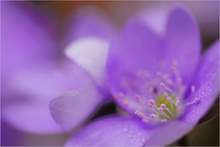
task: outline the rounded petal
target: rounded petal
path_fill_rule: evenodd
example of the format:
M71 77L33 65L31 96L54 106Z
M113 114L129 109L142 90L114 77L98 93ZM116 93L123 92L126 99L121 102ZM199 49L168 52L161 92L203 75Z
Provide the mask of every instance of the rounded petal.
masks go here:
M121 92L127 92L123 86L123 81L125 81L128 76L133 76L140 70L144 70L155 73L158 69L158 62L162 54L160 48L161 43L159 38L150 30L146 26L146 25L140 22L136 21L130 22L122 33L120 37L111 44L107 61L107 69L108 83L111 91L114 96ZM124 105L122 99L116 99L123 108ZM125 107L125 109L127 108L129 107Z
M66 32L64 43L63 43L67 57L68 57L76 63L85 69L95 80L100 87L106 87L106 79L105 74L106 58L109 47L109 43L110 39L116 31L114 27L99 10L88 7L84 7L76 11L69 17L68 24L68 29Z
M146 26L141 22L133 20L134 21L129 22L129 23L124 30L117 40L118 41L114 41L110 47L110 53L108 60L108 64L109 68L113 68L112 66L115 66L115 64L120 63L119 65L115 67L116 70L121 70L120 73L123 71L126 72L130 72L134 73L137 70L141 68L144 69L151 71L155 71L157 68L158 61L160 57L161 50L160 49L161 45L159 37Z
M94 84L93 86L89 86L79 89L71 91L65 94L54 99L50 102L50 111L52 116L59 125L66 131L71 131L81 124L82 123L87 119L88 119L91 114L97 109L99 104L103 101L103 98L96 86L95 88Z
M61 63L56 63L48 64L44 63L44 65L38 67L36 66L31 69L25 70L21 72L16 74L8 83L10 84L10 90L12 99L4 103L2 109L2 115L4 120L5 120L19 129L25 131L39 133L50 133L59 132L62 130L53 119L50 114L49 108L49 104L50 100L64 93L73 89L80 88L94 83L91 77L81 69L72 63L65 62Z
M95 121L84 128L76 134L71 138L69 140L66 144L66 146L164 146L169 144L173 142L182 137L192 129L195 124L192 124L179 121L175 121L173 122L160 124L155 126L149 125L137 119L126 117L112 116L108 116L110 117L103 118Z
M165 5L154 5L156 6L151 6L148 8L140 11L136 16L136 17L142 21L148 26L156 33L160 36L163 36L165 32L166 25L167 19L169 15L169 6Z
M125 29L119 37L112 42L110 47L109 52L107 63L107 72L109 79L110 84L115 85L120 85L120 80L123 75L127 75L131 73L135 73L137 70L141 69L145 69L151 71L153 71L157 69L157 61L159 58L159 43L160 45L159 39L156 35L143 24L137 21L132 21L127 25Z
M140 121L133 118L129 118L117 116L108 116L110 117L103 118L95 121L84 128L75 135L72 137L70 139L66 144L66 146L143 146L144 144L149 138L152 132L152 128L148 128Z
M114 26L108 21L107 16L104 15L104 13L97 9L90 7L85 7L81 8L76 11L72 12L67 21L67 27L64 43L65 46L72 42L73 41L82 37L98 37L109 40L116 31L115 30Z
M163 146L168 145L177 140L181 138L189 132L196 124L197 123L190 124L192 123L187 123L180 121L176 120L178 121L169 122L160 126L156 129L155 130L152 134L149 139L146 143L145 145L148 146Z
M199 100L196 104L190 105L187 109L186 113L183 117L183 120L189 122L198 122L205 114L211 107L212 105L216 100L217 96L219 92L219 43L219 39L214 45L213 44L204 55L202 58L199 68L198 67L197 72L195 75L195 80L193 84L195 85L195 92L186 100L190 102L191 102L195 100L195 98L199 98Z
M178 65L179 74L183 79L184 84L189 84L190 81L200 58L201 54L201 43L199 29L198 25L196 21L192 15L186 10L182 7L174 7L170 13L168 20L166 29L165 42L164 49L165 47L164 56L163 54L164 60L168 66L169 67L171 67L173 61L176 61Z
M86 71L94 78L98 85L102 86L106 86L106 80L105 71L106 61L109 45L109 41L105 39L97 37L83 37L74 41L66 48L65 52L66 56L73 60L74 61Z

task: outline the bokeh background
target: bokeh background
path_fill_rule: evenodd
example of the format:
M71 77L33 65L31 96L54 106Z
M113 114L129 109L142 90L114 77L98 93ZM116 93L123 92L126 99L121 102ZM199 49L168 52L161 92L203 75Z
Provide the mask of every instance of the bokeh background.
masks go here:
M120 30L129 18L137 13L142 10L149 10L153 9L157 7L169 7L170 5L182 3L191 10L194 14L199 23L200 28L202 37L203 49L207 48L212 43L219 37L219 1L189 1L185 2L177 1L179 2L172 1L168 2L164 1L159 1L155 2L151 1L128 1L130 2L122 1L97 1L99 2L91 1L90 2L84 1L80 2L76 1L54 1L46 2L39 1L35 2L19 2L22 3L27 3L28 5L32 5L41 11L46 15L51 16L51 19L58 19L56 27L59 31L59 37L62 38L64 34L63 33L63 29L65 21L71 12L87 7L96 7L102 11L99 11L105 13L106 17L116 25ZM1 145L4 146L62 146L68 138L70 136L67 134L45 135L39 135L22 132L14 128L5 122L1 120ZM207 119L196 127L184 138L178 142L171 144L174 145L179 145L179 142L188 140L186 141L192 146L219 146L219 118L218 116L207 121ZM104 115L115 113L120 110L116 107L114 103L112 102L101 107L100 109L92 119L100 117ZM219 104L214 108L214 117L219 111ZM219 100L215 103L218 104ZM209 116L211 119L213 116ZM52 16L56 16L55 18Z

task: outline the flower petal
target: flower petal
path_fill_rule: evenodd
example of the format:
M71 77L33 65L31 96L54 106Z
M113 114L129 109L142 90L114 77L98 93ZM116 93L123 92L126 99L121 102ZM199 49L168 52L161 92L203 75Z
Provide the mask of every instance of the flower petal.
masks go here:
M63 44L66 46L67 45L73 41L82 37L94 37L94 36L109 40L115 32L115 29L111 23L111 22L108 21L107 16L103 15L104 13L97 9L88 7L83 7L77 11L73 12L67 21L67 28L66 32L67 34L65 35L66 37Z
M155 34L146 26L141 22L133 20L126 27L117 41L113 42L111 47L110 48L110 52L108 64L109 67L114 66L112 65L114 62L114 65L120 61L121 61L120 66L122 71L135 73L139 68L150 70L148 71L153 71L157 68L158 60L160 57L161 50L160 49L160 41L159 37ZM118 70L119 66L119 65L114 68Z
M50 111L52 116L59 125L66 131L71 131L78 126L84 121L89 118L90 115L97 109L99 104L103 101L103 97L95 86L91 86L87 87L71 91L65 94L54 99L50 102Z
M66 146L164 146L169 144L182 137L193 128L194 124L187 123L179 121L175 121L170 123L166 123L155 126L149 125L145 123L138 119L126 117L114 116L108 116L110 117L103 118L95 121L84 128L79 132L72 137L66 144ZM178 129L178 131L175 130Z
M134 75L136 74L138 70L142 70L142 69L146 70L150 72L156 72L158 69L158 62L162 54L160 49L160 40L151 30L147 28L145 24L134 20L134 21L130 22L122 33L120 37L111 44L107 61L107 69L108 83L111 91L114 96L121 92L127 92L123 86L123 82L127 76ZM123 108L124 105L122 99L116 99ZM128 107L124 108L127 109Z
M129 118L117 116L110 116L105 118L97 120L84 128L69 140L66 144L66 146L143 146L144 144L148 139L151 134L152 130L150 127L147 131L147 126L140 121L133 118Z
M219 39L214 45L213 44L204 55L202 58L201 63L198 69L197 73L194 78L195 78L194 84L196 89L196 91L186 100L190 102L192 101L196 98L200 98L197 104L192 105L188 107L187 108L186 114L184 115L183 120L189 122L198 122L205 114L211 107L212 105L215 101L219 92L219 85L218 87L219 79Z
M115 34L115 30L113 26L105 17L101 15L97 9L86 8L82 8L74 13L72 15L69 19L69 24L66 36L67 36L64 43L65 47L65 52L68 57L76 63L85 69L88 73L92 75L96 81L98 85L102 86L106 86L105 68L106 62L106 58L109 47L109 42L111 37Z
M168 67L170 67L173 61L173 60L177 61L178 67L179 72L185 84L188 84L192 77L191 77L195 71L195 67L196 67L200 58L201 50L201 43L199 29L198 25L196 21L188 11L181 7L175 7L170 13L167 24L167 31L165 37L165 43L166 41L164 55L164 61L167 62ZM191 64L186 64L189 63Z
M169 9L170 7L166 5L157 5L153 6L150 6L149 8L142 10L141 11L137 13L136 17L142 21L148 26L156 33L160 36L163 36L165 32L166 22L169 15Z
M187 123L183 122L176 120L178 121L169 122L158 127L154 132L149 139L145 145L148 146L163 146L168 145L177 140L181 138L189 132L196 124L197 123Z
M30 132L43 133L49 133L60 132L61 128L57 124L52 118L50 114L49 107L49 103L51 99L56 97L63 93L64 93L73 89L80 88L94 83L89 75L81 69L72 63L62 62L64 63L58 63L46 64L45 62L43 66L36 66L31 69L25 70L17 74L13 77L11 77L11 81L7 81L10 85L11 95L14 98L4 103L2 108L3 118L11 124L21 130Z
M105 39L97 37L83 37L74 41L66 48L65 52L66 56L73 60L74 61L91 75L95 80L99 86L104 86L106 85L106 81L105 70L107 54L109 47L109 41Z

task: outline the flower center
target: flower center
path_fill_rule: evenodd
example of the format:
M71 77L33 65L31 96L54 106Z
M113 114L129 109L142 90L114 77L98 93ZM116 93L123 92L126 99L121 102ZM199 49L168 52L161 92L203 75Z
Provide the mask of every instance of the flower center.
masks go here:
M163 114L164 113L160 114L158 111L159 115L159 117L162 119L166 119L167 116L169 119L176 118L177 116L177 105L175 104L176 102L176 98L174 96L170 96L169 95L170 99L169 101L164 95L159 95L157 99L156 100L156 107L161 108L161 110L159 108L159 111L162 111L165 113Z
M176 119L181 116L184 111L186 106L194 104L198 102L200 98L196 98L191 102L185 102L184 97L186 86L182 83L182 79L177 71L177 64L178 63L174 62L171 68L172 72L169 74L160 72L156 72L155 74L142 70L138 70L135 76L130 76L129 78L125 78L121 83L127 94L121 92L115 97L119 99L123 100L124 104L134 110L134 113L139 117L145 122L157 123L162 122L171 121ZM191 86L191 92L193 93L195 90L195 86Z

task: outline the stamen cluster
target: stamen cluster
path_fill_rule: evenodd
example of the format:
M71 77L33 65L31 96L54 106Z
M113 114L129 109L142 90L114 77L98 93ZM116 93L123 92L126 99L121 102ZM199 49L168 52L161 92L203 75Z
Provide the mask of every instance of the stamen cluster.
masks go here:
M135 75L125 79L121 84L125 90L130 92L126 93L120 92L116 97L123 100L125 106L129 107L135 110L134 113L139 117L145 122L149 122L156 123L169 121L174 120L181 116L184 111L186 106L191 105L198 102L200 98L196 98L191 102L184 102L184 95L186 90L186 86L181 82L183 81L179 74L177 70L177 62L173 62L173 65L171 66L171 70L170 74L165 73L161 72L152 73L144 70L138 70ZM191 86L191 92L193 93L195 90L195 86Z

